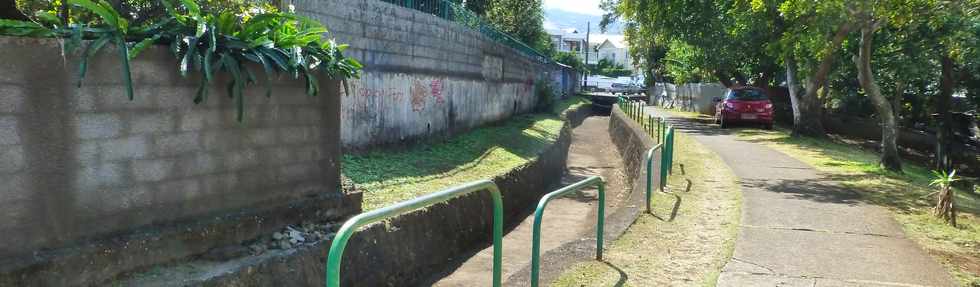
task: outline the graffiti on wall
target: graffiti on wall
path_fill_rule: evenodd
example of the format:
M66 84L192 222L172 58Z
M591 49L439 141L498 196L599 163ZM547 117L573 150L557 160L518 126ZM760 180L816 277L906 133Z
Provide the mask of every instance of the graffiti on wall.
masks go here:
M408 88L408 93L406 94L403 89L393 88L366 88L354 83L351 84L352 94L358 97L354 102L354 107L366 109L382 100L385 102L403 103L407 99L413 112L420 112L426 109L426 104L431 96L433 104L441 105L446 103L446 82L442 79L435 79L430 81L418 80L413 80Z
M435 103L440 105L445 103L445 98L443 94L444 88L444 81L440 79L431 80L427 86L421 80L415 80L410 90L412 111L419 112L424 110L426 102L429 97L433 98Z
M445 100L442 95L443 87L443 82L441 79L431 80L430 86L431 96L435 99L437 104L442 104L446 101Z

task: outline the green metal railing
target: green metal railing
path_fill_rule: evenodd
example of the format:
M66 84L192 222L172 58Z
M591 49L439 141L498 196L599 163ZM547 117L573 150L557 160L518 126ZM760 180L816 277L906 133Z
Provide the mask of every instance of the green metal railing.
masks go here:
M646 212L652 214L651 208L653 185L653 156L655 151L662 148L664 144L659 144L654 147L648 150L646 154L646 166L647 170L646 183ZM661 189L663 186L664 178L661 177ZM663 166L663 156L661 159L661 166Z
M504 32L499 30L485 20L479 14L468 8L463 6L459 0L381 0L381 1L420 11L426 13L434 15L443 19L457 23L479 32L485 36L495 41L515 49L533 58L542 63L556 63L552 59L523 42ZM473 9L486 9L488 1L467 1L466 5Z
M362 213L347 220L339 230L331 245L328 255L326 269L326 287L340 287L340 269L344 250L350 238L360 227L392 217L478 191L487 190L491 193L494 207L493 212L493 270L492 286L497 287L501 286L503 215L503 203L499 189L491 180L482 180L461 185L378 209Z
M545 208L551 200L560 196L592 186L597 186L598 190L599 201L597 215L596 239L597 243L596 250L596 260L602 260L604 224L604 216L605 196L604 192L605 184L602 178L598 176L593 176L586 179L547 194L543 198L539 200L534 216L532 236L531 287L537 287L539 283L540 251L541 224Z
M664 150L661 163L661 189L667 186L667 180L669 175L672 174L673 159L674 145L674 127L668 127L664 139Z
M650 137L659 144L647 151L645 159L647 167L646 200L647 213L651 213L651 207L653 184L653 154L657 149L661 149L660 167L660 183L659 187L662 191L666 186L669 175L672 174L674 143L674 129L667 121L665 117L654 117L645 113L645 104L639 101L631 101L624 97L618 97L617 102L620 109L631 119L640 124Z

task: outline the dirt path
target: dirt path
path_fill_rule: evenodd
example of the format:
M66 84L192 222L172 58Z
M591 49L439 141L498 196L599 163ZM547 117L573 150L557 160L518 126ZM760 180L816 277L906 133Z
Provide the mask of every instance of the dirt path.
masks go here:
M608 128L608 117L589 117L573 131L567 166L567 173L562 180L563 186L593 175L601 175L607 182L607 218L625 196L625 176L621 168L623 164L616 148L609 137ZM595 188L552 201L547 207L542 228L542 254L566 243L583 239L594 238L593 229L595 225L595 205L598 201ZM503 243L503 275L504 281L530 264L532 216L528 216L514 229L505 235ZM488 247L474 255L447 276L435 282L434 286L490 286L492 259L492 247Z
M692 135L698 141L718 153L739 178L743 193L742 221L732 260L726 264L718 281L718 286L955 286L950 277L939 264L924 252L911 240L906 238L900 226L884 208L859 202L857 193L846 189L808 165L779 152L755 143L740 141L732 134L713 125L680 118L671 118L672 123L681 131Z

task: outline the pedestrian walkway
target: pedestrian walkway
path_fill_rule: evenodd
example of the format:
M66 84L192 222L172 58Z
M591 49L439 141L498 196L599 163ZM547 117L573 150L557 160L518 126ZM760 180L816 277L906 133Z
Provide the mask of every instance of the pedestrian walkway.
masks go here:
M738 140L735 135L714 125L689 119L670 117L670 121L679 131L690 134L698 141L718 153L739 178L743 194L742 220L733 258L726 264L718 280L718 286L956 286L942 267L905 235L900 226L885 208L860 202L858 193L842 187L830 176L820 173L812 167L789 156L759 144ZM659 116L670 116L662 111L649 110Z

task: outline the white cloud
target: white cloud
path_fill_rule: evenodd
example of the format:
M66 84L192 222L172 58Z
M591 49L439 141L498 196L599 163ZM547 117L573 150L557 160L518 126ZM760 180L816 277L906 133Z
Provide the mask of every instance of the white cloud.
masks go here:
M546 20L543 21L543 28L547 30L553 30L560 29L560 28L557 24L546 19Z
M603 11L599 5L601 0L544 0L544 4L545 8L555 9L584 14L593 15L602 15Z

